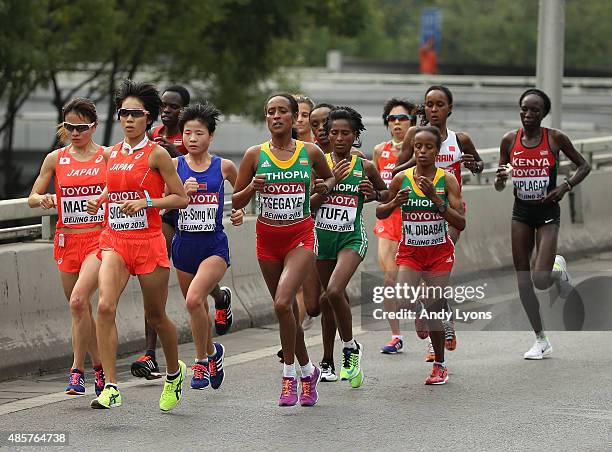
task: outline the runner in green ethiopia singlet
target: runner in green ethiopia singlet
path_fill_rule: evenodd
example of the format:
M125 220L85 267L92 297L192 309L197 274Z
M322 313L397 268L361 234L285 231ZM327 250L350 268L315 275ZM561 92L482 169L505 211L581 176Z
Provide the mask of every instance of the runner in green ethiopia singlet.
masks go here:
M266 181L262 190L258 191L259 215L263 218L273 220L300 220L310 215L310 187L312 167L308 154L303 142L296 140L296 149L292 157L286 161L282 161L276 158L271 151L269 142L263 143L260 150L259 161L256 174L266 174Z
M359 191L359 183L367 177L360 157L352 155L348 173L345 177L338 181L332 190L325 198L323 203L317 212L315 224L318 244L318 260L336 260L339 251L345 248L350 248L356 251L363 260L368 246L367 234L363 224L362 211L365 196ZM333 162L330 153L325 156L329 165L333 168Z
M411 246L433 246L443 244L448 240L447 235L447 223L439 213L436 207L433 203L418 187L414 179L414 166L405 171L405 176L402 182L401 189L410 188L407 202L401 205L402 219L402 239L404 245ZM437 196L447 204L448 203L445 189L445 173L443 169L437 168L433 182Z

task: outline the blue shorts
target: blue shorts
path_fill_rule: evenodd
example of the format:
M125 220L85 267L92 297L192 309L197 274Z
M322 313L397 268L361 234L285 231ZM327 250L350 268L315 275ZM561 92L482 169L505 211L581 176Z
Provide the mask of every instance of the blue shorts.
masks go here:
M173 237L171 254L174 267L177 269L190 274L196 274L201 262L212 256L218 256L225 260L228 268L230 265L230 257L228 240L226 235L223 230L219 231L204 233L178 233Z

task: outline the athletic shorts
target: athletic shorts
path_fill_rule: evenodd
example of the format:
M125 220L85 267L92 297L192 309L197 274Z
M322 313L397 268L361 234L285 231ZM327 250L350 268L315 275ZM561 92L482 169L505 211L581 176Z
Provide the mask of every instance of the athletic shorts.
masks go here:
M212 256L218 256L225 260L227 267L230 267L230 256L228 240L224 230L200 233L182 233L178 230L173 238L171 255L173 264L176 269L195 275L201 263L208 258Z
M536 229L546 224L553 224L560 225L560 205L556 202L551 202L543 204L539 203L533 204L524 202L515 198L512 214L512 220L520 222L528 225L532 228Z
M175 215L176 211L174 210L168 210L161 215L162 222L167 224L174 228L175 226Z
M376 236L397 242L400 242L402 238L402 225L401 212L400 208L396 208L388 218L384 219L377 219L374 230Z
M85 259L92 254L97 255L99 250L100 236L103 230L99 229L81 233L68 233L56 231L54 239L54 258L60 271L74 273L78 273Z
M403 266L408 267L414 270L425 272L436 272L443 273L452 271L454 260L454 244L447 234L446 243L433 246L413 246L405 245L402 241L399 245L396 257L396 263L399 267Z
M158 267L170 268L165 239L162 232L144 233L136 231L127 233L123 232L118 233L109 229L105 229L100 236L100 253L107 250L114 251L122 257L130 274L135 275L147 274L151 273Z
M317 260L337 260L338 253L343 249L347 248L352 249L358 253L363 261L366 254L368 246L368 238L363 224L354 231L344 232L327 231L322 229L316 228L317 241L319 246Z
M287 254L292 250L298 247L303 247L317 254L317 241L314 228L314 222L312 216L308 217L296 223L288 225L270 225L262 222L258 219L256 223L256 254L258 260L265 261L283 262Z

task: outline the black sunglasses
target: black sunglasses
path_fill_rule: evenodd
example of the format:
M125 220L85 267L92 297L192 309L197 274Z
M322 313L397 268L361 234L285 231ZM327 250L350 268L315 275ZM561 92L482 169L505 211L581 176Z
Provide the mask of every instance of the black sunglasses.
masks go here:
M136 109L120 108L118 111L118 118L122 117L126 118L131 115L134 118L140 118L150 113L146 110L142 109Z
M64 121L62 125L65 130L69 132L72 132L76 130L79 134L85 132L95 125L95 122L94 122L87 124L74 124L67 122Z

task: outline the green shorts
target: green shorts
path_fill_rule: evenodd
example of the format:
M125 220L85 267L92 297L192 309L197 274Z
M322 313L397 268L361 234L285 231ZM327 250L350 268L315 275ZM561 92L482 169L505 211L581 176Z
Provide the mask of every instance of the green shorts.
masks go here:
M337 255L342 249L349 248L355 250L363 260L366 254L368 246L368 239L366 229L361 225L360 227L356 227L356 231L342 232L329 231L317 228L316 231L318 246L317 260L337 260Z

